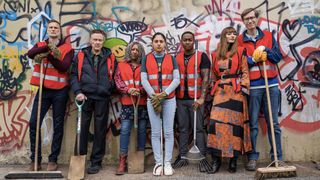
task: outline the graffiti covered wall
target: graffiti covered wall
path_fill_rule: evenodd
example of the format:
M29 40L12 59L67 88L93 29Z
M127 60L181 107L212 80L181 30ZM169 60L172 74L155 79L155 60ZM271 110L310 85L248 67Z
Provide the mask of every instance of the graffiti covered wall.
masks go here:
M180 35L186 30L193 30L199 42L199 48L208 53L215 50L222 29L228 26L234 26L240 34L244 29L240 16L243 9L250 7L257 8L262 13L258 23L261 28L270 30L278 41L284 58L278 65L280 88L282 95L281 109L279 112L280 124L283 134L284 159L306 161L312 159L320 159L320 73L320 0L282 0L278 1L258 0L241 1L237 0L105 0L58 0L54 1L46 0L0 0L0 158L2 163L10 163L17 162L24 163L28 161L29 146L28 123L35 93L37 88L29 85L33 65L31 60L26 57L25 53L38 41L46 38L46 21L52 18L57 20L61 23L65 39L71 43L74 49L78 50L87 45L90 29L102 29L107 33L108 37L104 45L111 49L119 60L123 57L125 48L129 42L138 41L143 44L147 52L151 51L151 37L153 33L159 31L164 33L167 38L167 48L169 53L176 54L181 49L180 42ZM70 97L65 124L65 134L60 160L66 163L73 151L75 132L76 107L73 100L74 96L70 92ZM112 162L117 159L119 142L117 129L119 125L118 118L120 111L119 102L115 97L112 102L113 107L110 111L110 120L113 122L107 136L108 145L106 158ZM266 133L266 124L261 120L261 132L259 138L259 147L262 159L267 159L269 148ZM42 127L45 150L48 150L52 133L50 112L49 112Z

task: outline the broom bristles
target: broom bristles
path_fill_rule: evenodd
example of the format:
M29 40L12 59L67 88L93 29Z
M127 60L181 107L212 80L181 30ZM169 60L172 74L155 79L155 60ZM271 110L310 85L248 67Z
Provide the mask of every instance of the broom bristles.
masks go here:
M290 177L295 177L297 176L296 167L292 166L287 166L283 167L276 167L258 168L257 170L254 179L259 180L265 179L268 178L273 178Z
M50 171L52 172L44 171L30 171L26 172L10 172L4 177L7 179L52 179L63 178L63 174L62 176L61 171Z

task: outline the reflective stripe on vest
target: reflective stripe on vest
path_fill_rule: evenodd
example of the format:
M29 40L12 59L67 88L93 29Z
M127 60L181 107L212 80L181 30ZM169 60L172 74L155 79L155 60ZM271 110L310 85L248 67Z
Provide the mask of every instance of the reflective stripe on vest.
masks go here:
M118 65L118 70L119 68L121 78L124 82L128 88L128 89L133 88L137 88L141 89L142 87L141 82L141 78L140 71L141 67L138 67L134 70L134 72L129 63L125 62L119 62ZM132 101L130 95L128 94L122 94L121 99L122 106L123 105L132 105ZM147 97L146 99L146 94L140 96L139 105L146 105ZM136 103L137 99L137 97L133 97L134 103Z
M44 77L45 80L57 81L58 82L67 83L67 79L54 76L46 75ZM34 72L33 71L32 76L39 77L40 77L40 73L36 72Z
M264 70L262 63L259 62L254 66L249 69L250 74L249 75L251 80L260 79L258 78L264 77L263 68ZM276 65L270 62L271 61L266 61L266 68L267 76L268 78L272 78L276 77L278 73L277 70Z
M158 65L156 60L153 54L151 53L149 53L146 57L146 67L148 80L150 84L156 93L160 93L159 81L158 74ZM171 55L165 54L164 58L161 65L161 73L162 87L162 91L165 91L171 83L173 79L173 69L174 71L173 64L173 60ZM168 98L171 98L175 96L175 90L168 95Z
M229 74L241 74L241 70L242 56L244 49L245 48L239 47L238 48L237 53L235 53L232 57L231 64L232 62L231 67L229 70ZM218 61L216 58L216 52L213 52L212 55L213 64L212 67L212 71L215 77L220 77L222 76L222 72L220 72L219 68ZM231 84L235 92L239 92L241 89L240 80L241 76L237 77L231 78L228 78L228 80ZM213 96L217 88L221 81L221 79L217 79L214 83L212 89L210 93Z
M187 68L185 65L184 54L184 52L180 52L176 57L177 62L179 67L180 77L180 84L177 93L177 97L179 98L183 98L185 93L185 78L187 78L187 80L188 94L190 98L194 98L195 90L195 79L197 79L197 98L200 98L201 94L201 88L202 84L201 71L200 67L202 54L203 52L198 51L197 58L197 72L195 72L195 55L191 55L193 56L188 60Z
M188 90L194 91L195 89L195 87L193 86L189 87L188 86ZM179 90L183 90L184 92L185 88L184 86L179 88L181 89ZM201 91L201 87L197 86L197 90L200 91Z
M68 85L68 80L69 76L68 72L61 72L56 69L50 62L47 58L45 58L41 61L43 61L43 74L43 86L50 89L61 89ZM39 86L40 78L40 64L36 63L34 67L34 70L31 77L30 84L34 85ZM61 54L61 58L60 61L63 61L65 56L69 53L72 49L71 45L65 43L56 48L60 49ZM37 45L38 47L42 47L47 45L47 43L45 42L38 42Z
M133 84L133 80L127 80L129 81L124 81L124 82L127 86ZM134 81L135 86L140 85L140 81Z
M113 74L115 70L115 62L116 60L114 55L112 54L106 59L109 72L110 73L108 73L110 81L112 78L113 80ZM78 56L77 54L78 62L78 68L77 66L78 72L78 81L80 82L81 80L82 70L84 59L84 55L83 51L79 51Z
M262 72L264 69L264 67L263 65L258 65L260 66L255 66L250 69L250 71L260 71L260 68ZM276 67L274 66L267 65L265 66L266 68L265 69L268 70L276 70Z
M257 41L256 40L256 44L250 41L251 42L243 42L243 34L241 34L238 38L239 47L240 46L245 47L247 51L247 55L251 57L256 47L263 46L268 47L266 48L272 49L272 42L273 36L271 32L264 30L263 33L263 37ZM262 67L262 62L259 62L249 69L249 74L250 80L254 80L264 77L263 68L259 69L259 66ZM271 63L270 59L266 61L267 69L267 74L268 78L273 78L277 76L278 74L278 72L275 64Z
M162 75L162 79L166 79L171 80L173 79L173 75L169 74L171 75ZM148 75L148 79L154 80L158 79L158 75Z

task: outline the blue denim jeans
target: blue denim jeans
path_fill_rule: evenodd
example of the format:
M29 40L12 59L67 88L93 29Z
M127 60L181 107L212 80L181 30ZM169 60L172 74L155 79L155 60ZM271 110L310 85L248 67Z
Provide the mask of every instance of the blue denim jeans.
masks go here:
M48 158L49 158L49 162L57 162L60 153L63 136L64 128L64 122L67 100L68 102L68 95L69 87L62 88L64 89L55 90L44 88L43 89L42 99L41 103L40 122L40 127L44 117L51 105L52 106L53 132L53 137L51 147L51 153ZM35 97L32 110L31 117L29 123L30 146L31 152L30 158L34 163L35 157L36 131L37 119L37 115L39 96L39 90ZM38 162L41 162L42 158L41 149L41 128L40 130L39 136L38 153Z
M176 108L176 99L177 98L173 97L162 102L162 118L161 120L160 114L156 114L151 103L150 99L148 97L147 104L148 113L151 125L151 137L152 147L154 155L155 163L158 164L162 163L164 161L164 164L168 162L171 162L173 149L174 145L174 135L173 126ZM165 154L162 154L161 143L161 136L162 130L163 128L164 140L164 148ZM164 155L164 159L163 158Z
M128 148L130 139L130 135L133 123L134 115L134 110L133 106L122 106L122 109L120 117L121 121L120 140L120 154L127 154L128 152ZM139 106L138 109L138 150L144 151L143 150L145 149L146 139L146 129L148 117L147 108L146 106Z
M259 156L259 152L257 152L256 145L257 145L258 125L258 117L261 105L263 107L264 117L265 115L267 123L268 129L268 133L269 143L271 147L270 153L272 161L274 159L274 155L272 145L272 141L270 129L269 117L267 99L266 92L265 88L260 88L258 89L250 89L249 106L249 110L250 128L251 138L253 149L248 155L248 159L251 160L258 160ZM277 156L279 160L282 160L281 133L281 130L279 126L278 119L278 115L279 103L280 93L278 87L279 86L269 87L271 106L272 114L274 127L276 144L277 152Z

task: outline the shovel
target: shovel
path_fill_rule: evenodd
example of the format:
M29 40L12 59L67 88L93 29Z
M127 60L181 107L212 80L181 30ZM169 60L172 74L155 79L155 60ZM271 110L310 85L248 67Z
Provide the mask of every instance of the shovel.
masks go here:
M136 103L135 103L133 98L131 95L131 100L133 104L134 110L134 124L132 127L132 129L130 139L130 143L128 157L128 173L131 174L143 173L144 171L144 151L138 151L137 148L137 138L138 118L138 108L140 99L140 95L139 95Z
M76 142L77 147L77 151L76 153L77 155L71 157L68 175L68 179L75 180L77 180L84 179L85 171L85 167L86 155L80 155L80 142L81 124L81 119L82 107L85 101L82 101L80 104L76 99L75 101L76 105L78 108L77 130L77 144Z

